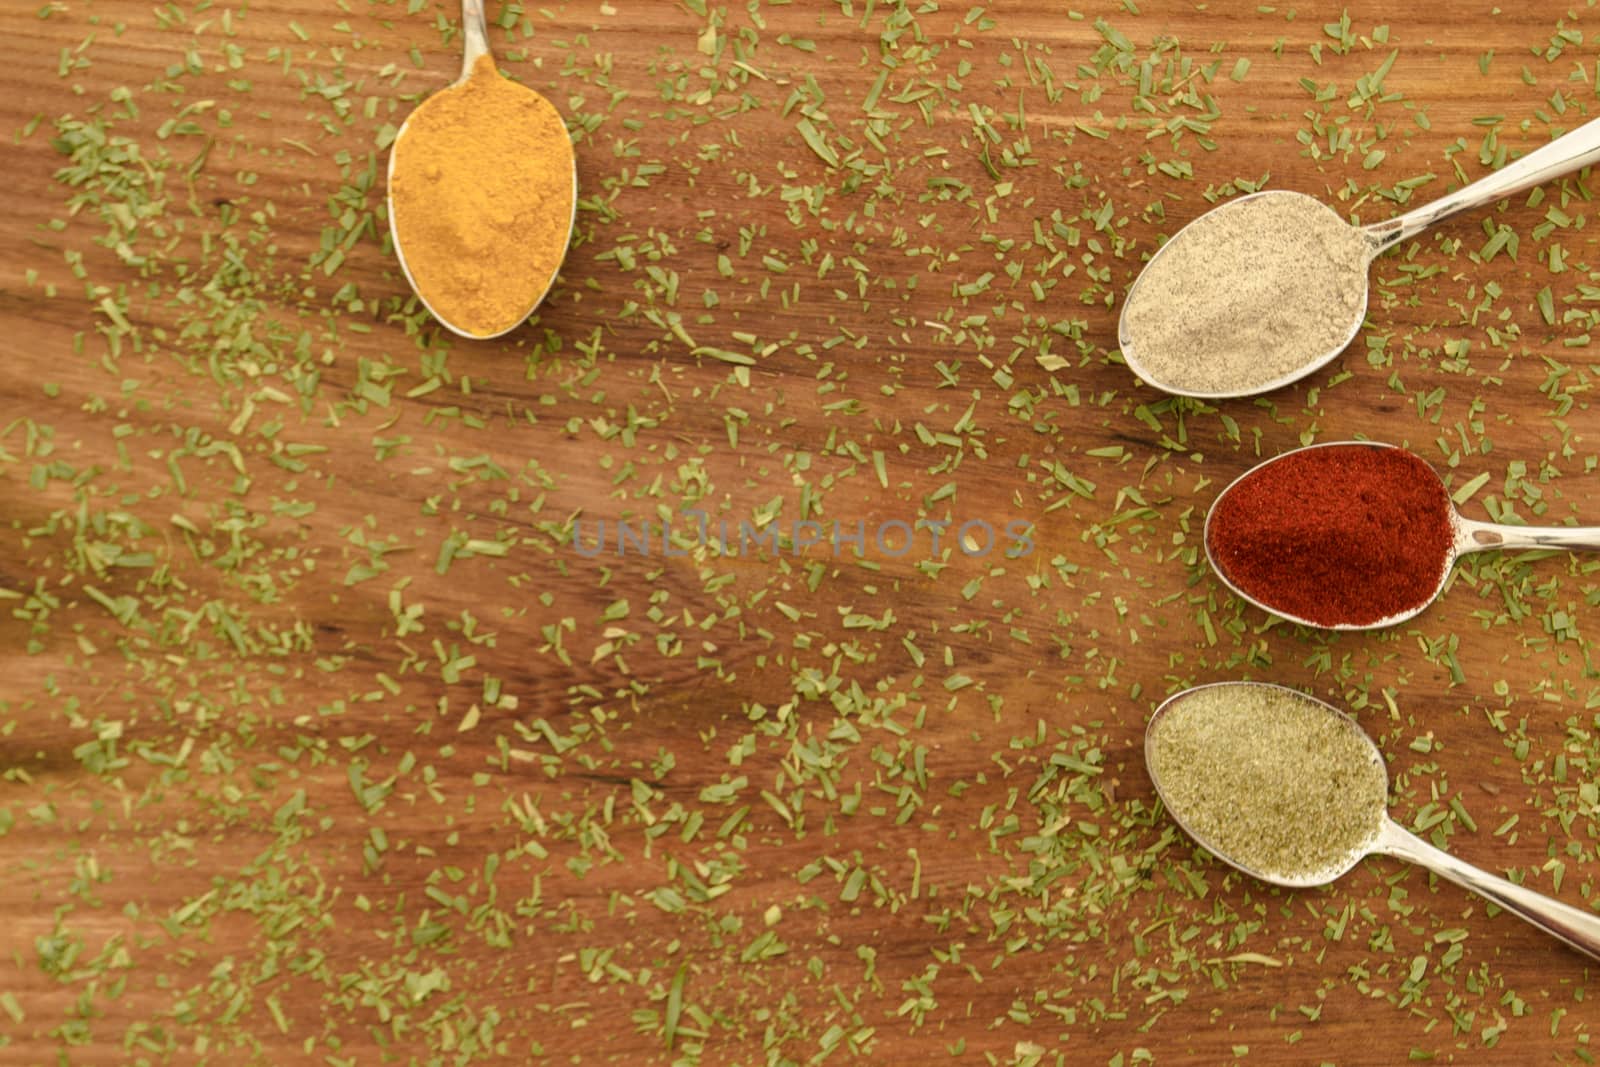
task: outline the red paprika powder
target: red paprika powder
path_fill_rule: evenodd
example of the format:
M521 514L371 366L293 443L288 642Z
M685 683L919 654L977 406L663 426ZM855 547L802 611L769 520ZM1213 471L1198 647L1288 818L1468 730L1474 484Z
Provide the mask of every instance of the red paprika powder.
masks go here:
M1401 448L1340 443L1289 452L1248 472L1212 506L1205 535L1213 564L1235 587L1274 611L1322 626L1370 625L1419 608L1431 599L1453 557L1454 511L1445 488L1424 460Z

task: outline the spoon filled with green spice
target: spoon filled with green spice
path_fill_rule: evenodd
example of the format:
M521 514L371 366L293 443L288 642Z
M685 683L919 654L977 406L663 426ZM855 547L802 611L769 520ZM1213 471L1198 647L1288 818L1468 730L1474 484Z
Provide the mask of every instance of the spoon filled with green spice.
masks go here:
M1350 871L1366 855L1383 854L1408 860L1493 902L1587 955L1600 959L1600 917L1543 895L1460 860L1402 828L1387 815L1387 776L1381 752L1354 720L1333 707L1298 691L1265 683L1225 682L1191 688L1169 698L1155 712L1146 730L1145 753L1149 774L1168 813L1201 847L1245 873L1270 883L1293 888L1321 886Z
M1384 221L1356 228L1320 200L1304 194L1276 189L1235 198L1194 219L1156 251L1128 291L1119 319L1118 342L1126 364L1145 382L1172 394L1211 399L1253 395L1285 386L1331 363L1355 336L1366 314L1370 263L1383 252L1453 214L1477 208L1600 161L1599 118L1527 154L1498 171L1430 203Z
M1337 442L1298 448L1252 467L1221 491L1208 512L1204 534L1207 557L1215 572L1232 591L1255 606L1301 625L1342 630L1367 630L1395 625L1417 616L1444 591L1456 560L1467 553L1496 549L1600 550L1600 527L1524 526L1471 520L1460 515L1445 484L1425 460L1402 448L1375 442Z

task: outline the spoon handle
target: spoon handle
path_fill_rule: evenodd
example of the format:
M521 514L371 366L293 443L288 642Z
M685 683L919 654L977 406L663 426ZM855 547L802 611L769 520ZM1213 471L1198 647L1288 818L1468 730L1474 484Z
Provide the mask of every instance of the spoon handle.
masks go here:
M1600 959L1600 916L1569 905L1485 871L1435 847L1386 818L1375 850L1413 862L1458 885L1480 895L1588 956Z
M1484 206L1500 199L1600 161L1600 119L1595 119L1508 164L1497 171L1427 204L1390 219L1363 227L1366 234L1376 242L1375 255L1457 212Z
M1483 522L1462 518L1459 523L1456 547L1457 554L1488 550L1561 549L1580 551L1600 551L1600 527L1568 526L1525 526Z
M469 77L477 60L491 51L488 40L484 4L484 0L462 0L463 56L462 68L460 77L463 81Z

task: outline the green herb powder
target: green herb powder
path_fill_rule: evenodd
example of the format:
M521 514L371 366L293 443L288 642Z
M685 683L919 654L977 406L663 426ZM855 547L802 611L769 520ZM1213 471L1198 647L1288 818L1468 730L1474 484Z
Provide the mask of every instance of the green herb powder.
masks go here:
M1151 772L1169 812L1207 848L1256 872L1288 881L1337 875L1378 831L1386 802L1386 772L1356 723L1301 694L1268 686L1237 684L1201 688L1173 703L1154 727L1147 749Z

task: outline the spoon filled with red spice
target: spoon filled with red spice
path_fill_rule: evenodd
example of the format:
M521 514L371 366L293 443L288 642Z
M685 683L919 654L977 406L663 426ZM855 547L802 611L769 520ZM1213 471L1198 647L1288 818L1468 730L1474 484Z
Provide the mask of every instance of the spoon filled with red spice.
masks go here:
M1339 630L1377 629L1401 623L1419 614L1441 594L1456 559L1467 553L1495 549L1547 549L1600 550L1600 528L1507 525L1466 519L1456 511L1448 489L1426 461L1403 448L1374 442L1337 442L1296 449L1257 465L1223 489L1207 514L1204 536L1207 555L1214 570L1235 593L1257 607L1302 625Z

